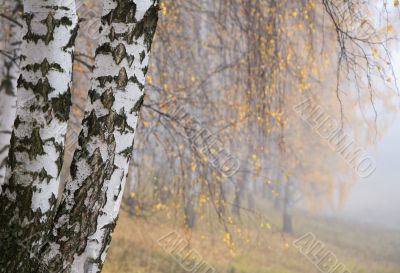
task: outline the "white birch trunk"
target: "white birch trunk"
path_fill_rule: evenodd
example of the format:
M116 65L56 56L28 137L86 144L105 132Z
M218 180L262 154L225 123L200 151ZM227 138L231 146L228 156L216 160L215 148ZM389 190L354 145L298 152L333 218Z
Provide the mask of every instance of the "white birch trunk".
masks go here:
M1 37L5 40L4 55L0 55L0 65L1 69L0 74L0 194L1 192L1 186L4 180L6 163L9 147L13 122L15 118L16 104L16 97L17 81L19 74L19 64L20 48L21 34L20 17L22 10L22 4L18 1L7 1L4 6L7 13L15 22L5 19L1 26L3 33L7 33L7 37Z
M100 272L106 256L117 219L132 152L134 136L140 109L143 102L145 78L147 71L150 48L158 20L158 0L104 0L100 42L96 54L96 64L87 106L77 149L74 156L71 168L71 179L67 181L64 195L56 217L53 235L42 260L60 272L91 273Z
M37 261L33 258L37 253L48 231L57 198L59 183L59 175L62 165L64 140L66 131L70 105L70 89L72 78L72 66L74 39L77 31L77 20L75 4L74 0L23 0L24 8L21 53L21 74L18 80L17 104L16 115L11 140L6 174L2 194L0 198L0 232L2 243L0 247L0 272L33 272Z

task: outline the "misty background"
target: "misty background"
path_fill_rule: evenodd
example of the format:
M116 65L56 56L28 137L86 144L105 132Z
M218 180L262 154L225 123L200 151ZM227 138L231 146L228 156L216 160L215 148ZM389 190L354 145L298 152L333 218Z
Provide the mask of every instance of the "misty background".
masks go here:
M359 180L350 192L345 206L334 211L328 212L328 215L349 220L363 222L363 223L380 225L392 228L400 229L400 162L399 158L400 152L400 147L399 143L400 137L400 121L398 118L390 127L382 140L378 140L377 144L373 149L369 149L369 154L375 159L377 168L375 172L367 178Z
M344 207L333 210L326 211L327 215L337 218L345 219L351 221L355 221L371 225L377 225L395 229L400 229L400 162L399 158L400 154L400 115L397 113L386 132L383 133L383 138L376 140L376 144L368 149L368 154L372 156L376 163L376 170L372 175L366 178L360 178L358 182L350 192ZM397 77L400 75L400 50L393 50L393 63ZM384 114L386 109L381 109L378 113L378 121L386 118ZM398 29L400 25L396 19L394 22L394 28ZM393 12L393 9L388 9L395 14L399 12Z

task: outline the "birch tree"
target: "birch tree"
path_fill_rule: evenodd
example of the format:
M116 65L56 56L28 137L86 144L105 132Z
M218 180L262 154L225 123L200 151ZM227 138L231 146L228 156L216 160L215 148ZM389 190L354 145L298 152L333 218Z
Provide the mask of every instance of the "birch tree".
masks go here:
M100 272L106 256L116 222L132 153L134 136L144 95L143 91L148 65L149 54L158 19L158 1L150 0L105 0L100 31L101 35L95 58L95 68L88 103L82 124L82 130L70 170L71 177L67 182L63 197L55 219L54 228L41 260L52 269L61 272Z
M7 170L0 200L0 210L2 214L0 224L1 237L0 272L31 272L31 265L35 263L32 258L38 251L43 241L55 208L59 184L59 175L62 164L64 139L66 131L70 104L70 88L72 77L72 61L74 41L77 30L77 19L74 1L48 0L24 0L24 6L21 53L21 72L18 82L17 103L16 116L11 138Z
M7 37L3 37L5 46L0 55L0 59L2 68L0 76L0 185L2 184L5 174L5 168L11 134L12 127L14 119L16 106L16 87L19 74L20 38L20 34L21 26L19 18L20 14L22 11L22 3L19 1L10 1L5 3L4 4L4 10L10 13L11 17L3 20L4 22L1 26Z

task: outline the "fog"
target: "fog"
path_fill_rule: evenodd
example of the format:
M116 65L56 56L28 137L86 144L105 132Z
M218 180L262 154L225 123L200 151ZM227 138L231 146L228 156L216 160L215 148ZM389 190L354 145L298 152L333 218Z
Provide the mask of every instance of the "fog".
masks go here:
M333 214L336 217L342 217L350 220L354 220L371 224L381 225L393 228L400 228L400 162L398 158L400 153L400 147L399 143L400 135L400 120L397 120L391 127L382 139L375 145L374 149L370 150L370 154L375 158L377 169L370 177L360 180L349 194L347 201L344 207L336 210Z
M371 225L378 225L398 229L400 229L400 162L399 158L400 152L400 147L399 143L400 137L400 115L397 114L386 132L383 133L383 137L376 142L368 152L374 159L376 163L376 171L370 176L359 180L349 194L345 206L327 214L335 217L353 221L362 222ZM396 51L393 57L393 64L397 75L400 75L400 54ZM386 109L381 109L378 113L378 121L385 119L384 114Z

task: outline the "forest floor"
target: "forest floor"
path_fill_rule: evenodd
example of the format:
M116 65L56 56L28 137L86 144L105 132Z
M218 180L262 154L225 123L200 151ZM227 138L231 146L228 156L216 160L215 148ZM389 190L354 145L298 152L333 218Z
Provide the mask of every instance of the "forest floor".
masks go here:
M244 216L241 221L246 224L231 227L233 241L221 225L215 221L207 221L203 220L190 232L185 232L169 213L165 211L160 211L150 217L132 217L125 210L121 213L103 273L182 273L186 272L201 273L213 273L212 270L185 270L169 251L164 251L165 241L158 241L168 234L173 234L190 243L187 250L192 250L202 256L201 261L220 273L306 273L329 272L329 270L318 270L318 262L310 260L296 248L293 242L310 231L315 238L314 244L317 240L324 244L324 249L335 255L339 263L343 263L350 273L400 273L400 230L393 230L336 220L323 218L299 212L294 217L294 235L283 235L279 230L279 226L273 224L279 222L280 216L271 210L263 214L270 215L269 222L255 217ZM344 269L338 269L336 273L345 273Z

